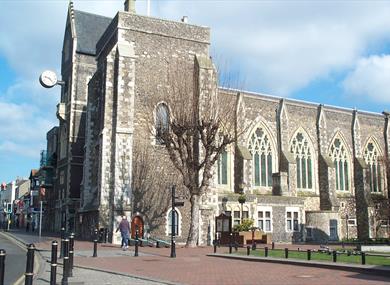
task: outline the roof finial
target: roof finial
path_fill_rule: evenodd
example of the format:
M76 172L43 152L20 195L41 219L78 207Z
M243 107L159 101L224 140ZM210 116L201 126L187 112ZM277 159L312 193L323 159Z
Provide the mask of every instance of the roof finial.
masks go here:
M135 1L137 0L125 0L124 5L124 10L127 12L135 14L136 13L135 6Z

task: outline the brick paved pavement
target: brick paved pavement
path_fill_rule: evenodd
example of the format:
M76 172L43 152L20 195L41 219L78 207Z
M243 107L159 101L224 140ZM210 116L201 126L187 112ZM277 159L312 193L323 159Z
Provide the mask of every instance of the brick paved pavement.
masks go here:
M208 257L205 255L212 252L212 247L192 249L177 247L177 259L169 258L170 249L164 248L159 249L146 247L140 249L142 256L134 257L131 251L125 253L117 246L98 244L98 258L92 258L92 242L76 241L75 246L75 265L79 266L149 278L156 280L164 280L184 284L221 285L225 284L234 285L238 284L247 285L268 284L272 285L287 284L296 285L314 284L338 284L342 285L365 284L390 284L390 278L344 271L310 267L254 262ZM49 250L51 241L47 239L35 245L42 250ZM90 283L94 284L108 284L106 283ZM278 247L286 247L285 244Z

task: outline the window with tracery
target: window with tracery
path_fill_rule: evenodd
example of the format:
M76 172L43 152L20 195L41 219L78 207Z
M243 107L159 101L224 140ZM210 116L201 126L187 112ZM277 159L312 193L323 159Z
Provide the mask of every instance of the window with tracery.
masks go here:
M313 165L312 150L308 140L300 131L293 139L291 145L290 150L294 155L296 159L297 174L296 179L298 189L313 189Z
M259 127L251 136L248 148L252 156L253 182L255 186L261 186L272 187L272 165L273 161L272 156L272 149L271 142L268 135L263 128Z
M373 142L369 142L366 147L364 152L364 156L366 164L368 165L368 176L370 187L371 192L382 192L381 181L381 167L379 159L379 151Z
M156 131L156 143L159 144L164 144L164 136L165 132L167 132L169 128L169 111L168 107L165 103L161 103L157 105L156 110L156 123L155 127Z
M340 138L336 138L333 143L330 149L330 156L334 163L336 176L336 190L345 191L349 191L350 187L349 185L350 181L349 174L349 160L347 150Z

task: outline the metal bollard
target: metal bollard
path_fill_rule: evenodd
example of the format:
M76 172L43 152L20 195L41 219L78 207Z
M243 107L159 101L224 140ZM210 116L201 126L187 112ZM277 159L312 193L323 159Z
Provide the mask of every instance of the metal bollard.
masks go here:
M159 241L156 241L156 248L160 248L160 244Z
M285 248L285 258L288 259L288 252L289 252L288 248Z
M272 242L272 246L271 249L274 250L275 248L275 244L276 243Z
M134 256L137 257L138 255L138 246L139 242L138 237L138 230L136 230L135 237L135 249Z
M4 249L0 249L0 285L4 285L5 268L5 263L6 251Z
M64 245L63 267L63 276L62 280L61 285L68 285L69 269L69 239L65 239L64 241Z
M267 247L265 247L264 250L265 257L268 257L268 252L269 248Z
M311 251L309 248L307 251L307 260L311 260Z
M58 245L57 241L53 241L52 244L51 259L51 263L50 280L50 285L56 285L56 281L57 265L57 253Z
M33 283L34 262L34 258L35 248L34 244L29 244L27 247L27 258L25 276L25 285L32 285Z
M337 262L337 251L334 250L332 253L333 257L332 260L333 258L333 262Z
M254 241L252 245L252 250L256 250L256 242Z
M73 267L74 249L74 233L71 233L69 240L69 277L73 277Z
M97 239L93 239L95 240L92 242L94 242L93 253L93 257L97 257L97 241L98 243Z
M248 244L247 249L247 254L249 257L250 253L250 248L251 248Z
M65 229L63 226L61 229L61 235L60 254L59 258L62 258L63 256L64 243L65 237Z
M213 247L214 247L214 253L217 253L217 244L215 240Z
M361 264L364 265L366 264L366 254L367 253L363 252L361 254Z

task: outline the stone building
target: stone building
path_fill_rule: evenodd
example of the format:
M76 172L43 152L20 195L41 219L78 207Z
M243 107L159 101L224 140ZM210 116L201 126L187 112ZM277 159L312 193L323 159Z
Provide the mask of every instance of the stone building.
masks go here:
M115 230L120 215L124 214L146 235L168 239L172 214L169 209L167 195L154 196L168 192L165 185L151 183L141 198L136 200L134 181L138 179L143 183L162 175L175 174L162 146L149 131L151 126L145 115L145 103L147 96L161 92L162 100L154 112L169 113L169 107L164 104L163 86L167 83L168 71L179 61L193 71L195 91L200 100L205 100L207 94L217 93L221 101L224 96L237 96L237 128L245 131L235 144L226 149L215 166L213 185L202 199L200 211L199 244L205 244L209 236L214 234L214 218L222 212L232 216L232 223L237 224L244 218L251 218L263 231L271 233L274 241L325 241L346 238L387 237L389 212L388 188L389 184L387 163L389 155L390 130L388 113L380 114L323 105L243 91L217 87L216 72L209 54L210 40L210 28L189 24L185 21L177 22L137 15L134 8L134 1L126 0L124 12L118 12L113 19L74 10L70 2L64 40L62 63L62 77L64 84L57 114L60 121L56 187L61 205L60 220L83 236L88 236L92 228L97 226ZM189 202L185 202L184 208L176 209L178 240L185 241L189 227ZM136 177L139 153L146 151L153 162L153 172L144 178ZM241 206L237 199L242 190L246 196L246 202ZM113 242L118 242L117 237L113 235Z

